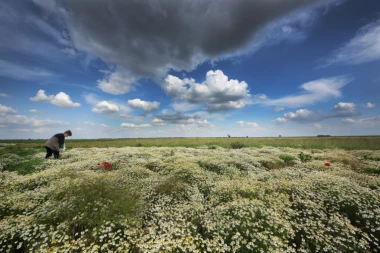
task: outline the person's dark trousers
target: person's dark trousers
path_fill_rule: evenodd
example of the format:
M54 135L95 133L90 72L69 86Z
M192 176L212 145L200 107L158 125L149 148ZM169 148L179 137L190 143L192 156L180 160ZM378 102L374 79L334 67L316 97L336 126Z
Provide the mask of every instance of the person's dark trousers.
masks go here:
M46 152L46 154L45 159L49 158L49 157L53 155L51 154L54 154L54 158L57 159L59 158L59 151L55 151L50 148L45 146L47 154Z

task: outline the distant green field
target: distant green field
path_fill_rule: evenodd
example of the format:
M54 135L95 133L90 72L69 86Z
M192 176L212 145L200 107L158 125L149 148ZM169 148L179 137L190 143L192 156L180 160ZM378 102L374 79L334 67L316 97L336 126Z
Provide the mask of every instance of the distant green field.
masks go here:
M315 149L336 148L348 150L380 150L380 136L353 136L351 137L287 137L265 138L267 137L259 138L186 138L139 138L117 139L66 139L66 146L68 149L73 148L108 147L123 147L127 146L132 147L183 147L218 146L227 148L234 144L238 143L248 147L259 147L264 146L283 147L304 148ZM20 145L24 147L37 148L42 148L46 140L0 140L0 143L12 143Z

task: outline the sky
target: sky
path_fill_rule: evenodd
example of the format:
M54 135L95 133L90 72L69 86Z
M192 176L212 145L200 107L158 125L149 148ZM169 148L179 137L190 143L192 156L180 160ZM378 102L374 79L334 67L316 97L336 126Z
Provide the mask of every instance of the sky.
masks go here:
M376 0L189 0L50 0L15 0L0 2L0 139L46 139L70 129L74 138L218 137L257 137L330 135L337 136L364 135L380 135L380 1Z

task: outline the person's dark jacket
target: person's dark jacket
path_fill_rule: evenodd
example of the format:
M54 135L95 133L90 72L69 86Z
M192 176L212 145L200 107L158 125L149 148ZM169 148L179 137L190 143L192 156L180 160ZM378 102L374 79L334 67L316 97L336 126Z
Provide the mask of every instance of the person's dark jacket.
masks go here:
M58 133L51 137L45 144L45 146L50 148L51 149L55 151L59 151L60 147L62 147L64 143L65 139L65 137L63 133Z

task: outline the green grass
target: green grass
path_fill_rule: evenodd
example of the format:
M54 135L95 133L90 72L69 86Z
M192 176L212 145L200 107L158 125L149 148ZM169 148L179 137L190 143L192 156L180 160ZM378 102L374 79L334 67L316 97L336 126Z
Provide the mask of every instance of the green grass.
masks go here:
M380 136L353 136L351 137L281 137L243 138L156 138L142 138L108 139L66 139L66 146L68 149L73 148L108 147L122 147L126 146L135 147L159 147L163 146L168 147L187 147L210 146L218 146L226 148L230 147L232 143L238 142L246 147L259 147L263 146L284 147L288 147L308 149L315 149L336 148L348 150L380 150ZM0 140L0 143L15 143L16 147L20 145L34 149L42 149L46 140Z
M32 146L25 142L26 143L22 143L20 142L14 145L2 145L2 143L0 143L0 156L8 154L13 154L23 157L35 154L39 152L43 152L45 149L43 146L33 145ZM0 141L1 142L3 142L4 141Z
M21 144L11 145L4 145L0 144L1 149L0 150L0 171L12 171L16 172L21 175L31 174L36 171L41 169L43 162L42 158L40 159L32 158L33 155L40 152L43 152L45 149L41 147L32 147L25 145Z
M30 174L37 171L39 167L39 166L43 164L43 160L41 159L33 159L29 160L23 160L19 161L15 160L6 161L0 160L3 165L2 171L14 171L21 175L23 175Z

